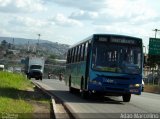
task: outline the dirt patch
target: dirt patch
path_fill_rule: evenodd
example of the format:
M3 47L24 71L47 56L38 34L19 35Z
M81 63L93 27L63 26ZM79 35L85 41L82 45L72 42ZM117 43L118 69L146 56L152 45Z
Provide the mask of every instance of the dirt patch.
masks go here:
M144 92L155 93L156 93L160 94L160 86L149 85L145 85L144 90Z
M54 113L52 111L51 101L49 97L47 96L49 95L44 94L39 88L35 87L33 91L33 89L27 89L26 101L32 105L33 107L33 113L32 115L34 119L53 119L54 117Z
M34 119L50 119L51 118L50 105L49 104L45 104L41 102L35 101L29 101L30 105L31 103L34 109L34 110L32 115Z

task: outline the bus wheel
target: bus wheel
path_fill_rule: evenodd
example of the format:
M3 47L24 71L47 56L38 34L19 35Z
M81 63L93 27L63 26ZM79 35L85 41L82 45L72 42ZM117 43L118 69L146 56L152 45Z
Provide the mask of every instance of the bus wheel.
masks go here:
M83 99L87 99L89 94L88 95L88 91L85 91L83 87L84 81L82 76L81 83L80 94Z
M41 82L42 81L42 77L40 77Z
M84 99L88 99L88 94L89 96L88 91L84 91L83 89L80 93L81 97Z
M131 98L131 94L125 94L121 97L123 98L123 102L129 102Z
M72 93L74 92L72 87L71 86L71 76L69 76L69 92Z

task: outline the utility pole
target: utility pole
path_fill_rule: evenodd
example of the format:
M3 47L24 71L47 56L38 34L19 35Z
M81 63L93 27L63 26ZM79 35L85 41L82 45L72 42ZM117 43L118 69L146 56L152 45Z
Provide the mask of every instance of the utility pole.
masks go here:
M28 51L30 51L29 40L28 41Z
M155 31L155 37L156 39L157 32L160 31L159 29L155 29L152 31Z
M39 46L39 42L41 34L38 34L38 44Z
M38 35L38 39L37 48L37 54L39 54L39 42L41 34L36 34Z
M12 48L11 48L13 51L14 47L14 37L12 43Z

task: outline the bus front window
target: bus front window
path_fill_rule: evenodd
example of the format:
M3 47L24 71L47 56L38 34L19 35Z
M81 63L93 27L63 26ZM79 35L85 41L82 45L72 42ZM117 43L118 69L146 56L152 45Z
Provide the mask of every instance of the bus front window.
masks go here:
M142 64L142 58L141 49L137 46L126 45L120 44L107 44L99 42L96 42L93 47L92 58L92 67L94 70L103 71L119 73L136 74L137 74L141 73L141 69L142 67L141 62Z

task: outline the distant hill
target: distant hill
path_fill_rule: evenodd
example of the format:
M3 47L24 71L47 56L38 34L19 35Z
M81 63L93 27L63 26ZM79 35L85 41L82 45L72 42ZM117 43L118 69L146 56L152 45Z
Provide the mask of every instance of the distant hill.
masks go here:
M14 44L17 45L21 45L28 44L28 40L29 42L29 44L34 44L38 43L38 41L37 39L32 39L18 38L4 37L0 37L0 42L4 40L8 42L9 43L13 44L13 41L14 41ZM39 42L42 43L53 43L53 42L45 40L40 40ZM13 39L14 39L14 40L13 40Z
M69 45L65 44L61 44L57 42L53 42L45 40L40 40L39 43L39 50L45 51L46 52L50 54L55 54L59 56L64 56L62 55L66 54L67 51L69 47ZM14 46L18 48L19 49L27 49L28 47L28 43L29 41L29 45L31 51L38 42L38 40L34 39L17 38L14 38L14 41L13 38L9 37L0 37L0 43L4 40L9 43L14 44Z

